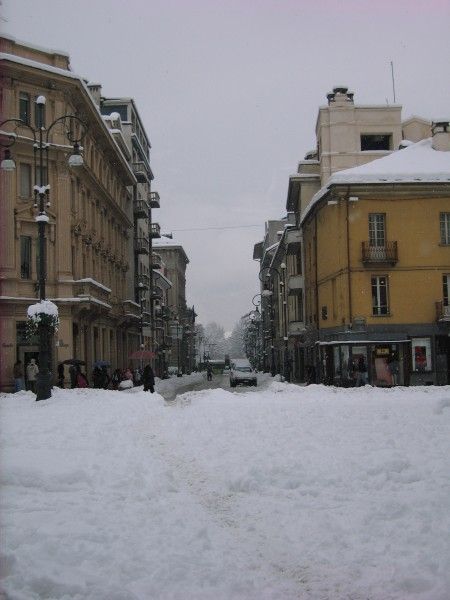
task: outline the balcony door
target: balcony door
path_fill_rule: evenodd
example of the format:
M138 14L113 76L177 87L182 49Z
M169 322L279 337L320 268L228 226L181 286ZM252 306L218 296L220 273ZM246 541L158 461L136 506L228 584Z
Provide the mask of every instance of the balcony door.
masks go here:
M371 213L369 216L369 252L373 260L384 260L386 257L386 232L385 213Z
M450 318L450 274L444 274L443 277L443 312L445 316L449 316Z

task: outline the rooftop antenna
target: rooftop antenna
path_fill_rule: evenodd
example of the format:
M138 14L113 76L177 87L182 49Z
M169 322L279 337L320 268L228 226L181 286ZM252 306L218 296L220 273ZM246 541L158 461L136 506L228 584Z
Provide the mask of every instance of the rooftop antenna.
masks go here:
M394 105L396 102L395 83L394 72L394 68L393 61L390 62L391 68L392 81L393 93L393 99Z

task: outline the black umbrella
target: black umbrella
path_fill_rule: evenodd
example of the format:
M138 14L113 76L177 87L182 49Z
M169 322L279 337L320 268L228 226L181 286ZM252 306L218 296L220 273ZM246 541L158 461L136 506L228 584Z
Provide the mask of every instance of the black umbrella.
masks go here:
M62 360L62 364L69 365L86 365L86 362L82 360L73 358L71 359L67 359L63 361Z
M111 365L109 361L103 360L96 360L93 366L96 367L110 367Z

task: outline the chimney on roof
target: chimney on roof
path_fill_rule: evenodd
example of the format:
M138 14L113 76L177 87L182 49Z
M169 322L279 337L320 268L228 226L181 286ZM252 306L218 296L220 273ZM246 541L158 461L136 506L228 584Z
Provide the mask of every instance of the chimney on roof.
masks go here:
M93 83L87 86L90 92L92 98L94 102L98 107L100 106L101 98L101 92L102 88L101 84L97 84Z
M343 104L349 102L353 104L353 99L354 93L348 91L348 87L344 86L334 86L333 91L327 94L328 104L331 105L332 103L339 104Z
M432 145L433 149L440 151L450 151L450 119L447 118L443 119L437 119L432 122Z

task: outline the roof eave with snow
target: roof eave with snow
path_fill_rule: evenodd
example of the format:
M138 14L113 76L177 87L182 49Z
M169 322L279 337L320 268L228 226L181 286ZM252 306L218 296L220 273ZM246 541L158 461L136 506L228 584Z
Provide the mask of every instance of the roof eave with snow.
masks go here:
M450 152L444 152L433 149L431 137L383 157L360 166L336 172L329 179L326 185L319 190L312 198L302 215L301 220L302 225L311 211L330 190L333 186L344 185L360 185L371 186L405 184L434 184L450 184Z

